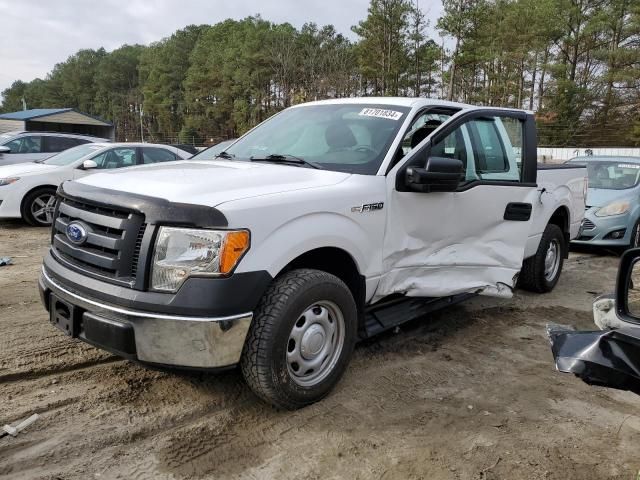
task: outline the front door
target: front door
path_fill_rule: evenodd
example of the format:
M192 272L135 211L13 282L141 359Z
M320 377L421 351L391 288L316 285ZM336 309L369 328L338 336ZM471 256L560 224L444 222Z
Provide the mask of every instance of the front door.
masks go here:
M387 177L387 196L389 207L383 252L383 274L375 295L376 299L395 293L424 297L438 297L470 292L494 296L510 296L515 279L521 268L530 225L530 208L536 196L535 173L535 135L531 117L520 112L504 115L493 110L458 114L416 147L390 171ZM403 190L400 179L409 165L419 166L428 156L456 158L462 161L465 173L456 192L423 193Z
M44 151L42 143L42 137L39 135L23 135L4 144L3 146L9 148L11 152L5 153L0 153L0 166L21 163L32 162L38 160L43 160L53 155Z
M107 169L123 168L127 167L134 166L138 163L137 156L137 147L115 147L102 152L99 154L91 158L96 164L96 168L87 170L80 168L76 168L74 171L73 179L77 179L97 172L98 170Z

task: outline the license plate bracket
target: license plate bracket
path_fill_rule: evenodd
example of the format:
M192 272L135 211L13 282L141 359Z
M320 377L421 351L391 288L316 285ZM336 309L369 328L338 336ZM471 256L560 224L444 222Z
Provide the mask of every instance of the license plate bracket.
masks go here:
M49 310L50 316L50 322L56 327L67 335L74 338L78 337L80 326L80 320L82 313L77 307L61 299L53 294L50 294L50 306Z

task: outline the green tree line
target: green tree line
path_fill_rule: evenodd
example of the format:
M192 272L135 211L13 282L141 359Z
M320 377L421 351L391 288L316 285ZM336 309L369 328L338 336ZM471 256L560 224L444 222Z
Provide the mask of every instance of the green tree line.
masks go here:
M435 25L437 36L429 37L427 16L413 0L371 0L366 17L353 27L354 41L330 25L305 24L299 29L287 23L277 24L257 16L210 25L189 26L149 46L125 45L113 51L83 49L55 66L46 78L25 82L18 80L2 92L2 111L21 110L23 98L29 108L70 107L113 121L119 140L138 140L143 130L145 140L208 143L238 136L277 111L297 103L319 99L355 96L421 96L485 105L524 108L537 112L541 145L602 146L640 145L640 3L636 0L443 0L444 12Z

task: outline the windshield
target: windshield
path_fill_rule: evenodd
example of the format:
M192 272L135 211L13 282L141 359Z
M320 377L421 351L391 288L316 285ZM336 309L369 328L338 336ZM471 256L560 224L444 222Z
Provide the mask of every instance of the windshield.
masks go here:
M68 165L95 151L102 149L105 146L94 144L84 144L64 151L47 159L42 163L49 165L61 166Z
M570 163L582 163L587 166L588 176L588 184L589 188L620 190L632 188L639 184L640 176L640 164L610 161L593 161L581 162L578 160L574 160Z
M213 160L218 154L222 152L236 140L229 140L223 141L204 150L191 157L191 159L198 160Z
M0 145L4 144L7 141L15 137L17 135L15 134L10 133L6 133L4 134L0 134Z
M400 128L409 108L392 105L336 104L305 106L287 109L268 120L227 148L226 152L234 156L234 160L266 159L269 155L295 157L312 163L322 169L371 175L376 174L383 159Z

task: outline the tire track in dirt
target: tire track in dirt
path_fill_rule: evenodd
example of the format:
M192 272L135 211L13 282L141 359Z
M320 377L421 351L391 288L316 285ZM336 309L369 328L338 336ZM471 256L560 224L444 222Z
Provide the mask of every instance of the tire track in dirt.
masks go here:
M77 363L76 364L55 366L51 369L25 371L14 373L4 374L0 374L0 384L7 383L11 383L26 380L34 380L49 376L70 372L82 370L105 364L120 362L124 362L124 360L115 356L111 356L106 358Z

